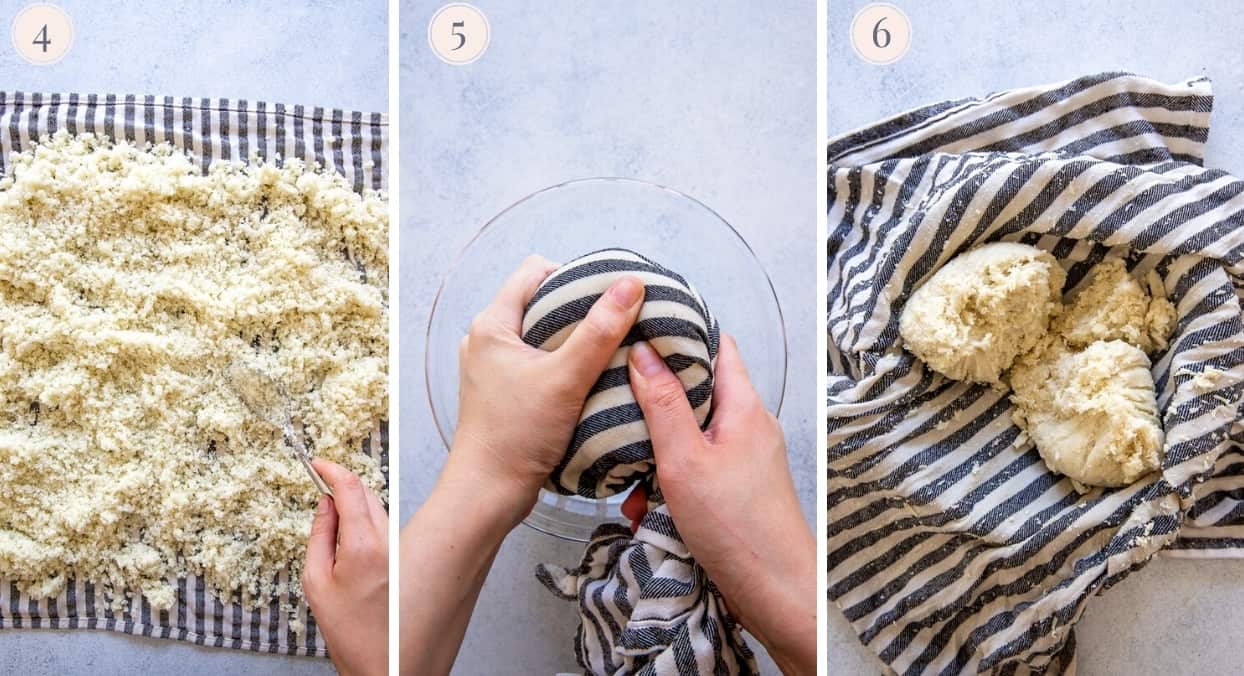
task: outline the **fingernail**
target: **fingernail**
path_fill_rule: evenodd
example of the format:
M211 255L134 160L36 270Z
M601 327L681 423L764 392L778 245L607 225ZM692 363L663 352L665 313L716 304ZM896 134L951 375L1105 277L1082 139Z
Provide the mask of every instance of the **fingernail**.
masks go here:
M329 514L331 507L328 496L321 495L318 502L315 514L323 516Z
M630 352L630 357L633 364L640 373L645 376L652 376L658 374L665 366L664 362L651 346L646 341L639 341L632 345Z
M642 292L642 284L636 279L632 277L624 277L612 285L609 289L608 292L613 301L622 307L629 308L638 301Z

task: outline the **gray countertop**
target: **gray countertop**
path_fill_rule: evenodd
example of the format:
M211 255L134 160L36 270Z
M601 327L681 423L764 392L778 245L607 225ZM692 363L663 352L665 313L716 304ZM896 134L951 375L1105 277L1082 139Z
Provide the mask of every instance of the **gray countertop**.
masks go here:
M655 2L587 3L562 0L526 4L475 0L492 25L491 46L478 61L467 67L445 65L427 48L426 27L439 2L418 1L404 5L401 16L402 159L401 287L401 488L403 521L411 515L434 481L447 453L434 429L423 382L424 338L432 297L456 254L489 217L530 192L568 179L608 175L639 178L680 189L712 207L741 232L771 276L785 314L792 368L781 417L806 518L815 519L817 391L814 374L817 316L815 245L817 177L815 3L809 1L690 3ZM583 547L520 527L505 542L477 606L455 673L551 674L575 669L571 642L576 622L573 607L556 599L536 582L532 571L538 562L576 563Z
M1205 164L1244 174L1244 156L1237 151L1244 143L1244 54L1237 45L1244 21L1237 2L1211 1L1189 5L1156 1L1125 1L1091 4L1064 0L1019 4L972 0L942 2L891 0L910 17L913 41L907 55L891 66L871 66L855 56L847 37L852 16L867 2L829 2L828 21L828 128L831 136L925 103L1062 80L1096 72L1124 70L1171 82L1206 75L1213 81L1215 100ZM1160 558L1090 603L1077 631L1080 674L1232 673L1240 670L1235 655L1244 632L1244 590L1238 582L1244 572L1244 561L1196 561ZM844 617L831 606L828 641L830 674L880 673L884 666L858 642Z
M100 3L77 0L57 0L73 19L76 39L63 61L48 67L31 66L17 56L7 39L11 15L0 15L5 34L0 41L0 88L8 91L143 94L244 99L370 111L387 111L387 3L383 0L295 3L262 2L247 6L225 0L185 0L142 3ZM0 630L0 672L40 675L83 673L272 674L333 674L329 660L275 656L200 647L176 641L138 638L110 631ZM15 12L25 3L10 3L8 11Z

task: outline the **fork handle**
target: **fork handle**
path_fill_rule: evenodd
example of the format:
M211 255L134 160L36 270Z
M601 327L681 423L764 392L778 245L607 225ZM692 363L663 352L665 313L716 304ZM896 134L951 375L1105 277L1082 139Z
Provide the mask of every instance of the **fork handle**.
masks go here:
M333 493L331 488L323 479L314 468L309 460L304 456L299 454L299 458L314 484L321 494L331 497L333 497Z
M301 462L314 484L321 494L333 497L332 489L323 479L311 464L306 446L294 431L291 424L286 424L283 431L286 441L295 457Z

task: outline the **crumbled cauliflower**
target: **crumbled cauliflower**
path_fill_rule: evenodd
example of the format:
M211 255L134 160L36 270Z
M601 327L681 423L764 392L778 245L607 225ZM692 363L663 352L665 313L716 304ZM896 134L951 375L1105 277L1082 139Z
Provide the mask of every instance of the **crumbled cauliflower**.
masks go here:
M1047 332L1052 318L1061 310L1061 292L1066 274L1050 253L1028 245L1005 242L996 242L977 247L950 260L911 296L900 316L899 328L906 347L934 370L950 378L990 384L1005 389L1001 377L1018 357L1034 347Z
M1055 319L1052 330L1061 335L1071 348L1082 349L1096 341L1122 340L1147 353L1165 349L1177 322L1177 313L1173 304L1167 299L1160 279L1155 272L1150 272L1147 289L1130 274L1123 260L1115 257L1108 257L1094 267L1085 286L1076 293L1063 313Z
M1014 420L1030 434L1048 467L1071 478L1077 489L1086 492L1090 486L1124 486L1161 467L1164 434L1157 406L1156 391L1147 354L1166 348L1177 322L1177 313L1156 273L1150 272L1147 290L1131 275L1122 259L1108 257L1094 267L1087 281L1054 320L1050 332L1036 348L1018 358L1008 377L1013 390Z
M1220 383L1227 374L1222 370L1212 367L1205 367L1201 373L1193 373L1190 379L1193 391L1197 394L1204 394L1219 388ZM1182 369L1182 371L1187 371L1187 369Z
M262 358L290 395L292 411L315 455L342 463L383 494L381 468L358 447L387 409L387 212L383 194L356 194L341 177L291 160L284 165L217 163L205 175L182 153L165 144L147 149L63 132L14 157L0 183L0 576L37 598L56 595L71 576L96 582L115 603L140 593L156 609L170 608L177 599L172 582L189 573L201 576L216 595L254 608L286 590L276 582L281 571L298 581L317 492L273 425L251 415L227 383L227 367L239 358Z
M1124 486L1161 467L1164 434L1157 407L1154 382L1150 370L1150 361L1142 349L1122 340L1096 340L1080 351L1069 348L1061 336L1049 335L1038 348L1018 359L1010 374L1014 421L1032 437L1042 458L1051 469L1072 478L1079 490L1087 491L1086 486Z

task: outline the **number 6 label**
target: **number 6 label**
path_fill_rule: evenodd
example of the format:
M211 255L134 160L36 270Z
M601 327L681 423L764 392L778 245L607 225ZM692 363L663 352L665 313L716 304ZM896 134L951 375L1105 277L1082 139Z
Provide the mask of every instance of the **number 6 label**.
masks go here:
M486 18L480 10L471 5L463 3L451 3L440 8L433 16L428 28L429 43L434 53L445 62L454 65L463 65L471 63L478 59L487 48L490 37L490 28Z
M874 3L866 6L856 14L851 24L850 33L852 47L863 60L876 65L885 65L895 63L906 53L911 41L911 25L906 15L895 6L887 3Z
M21 10L14 18L11 29L11 40L15 49L22 58L35 65L50 65L59 61L68 53L73 41L73 27L69 16L61 8L48 4L32 4Z

